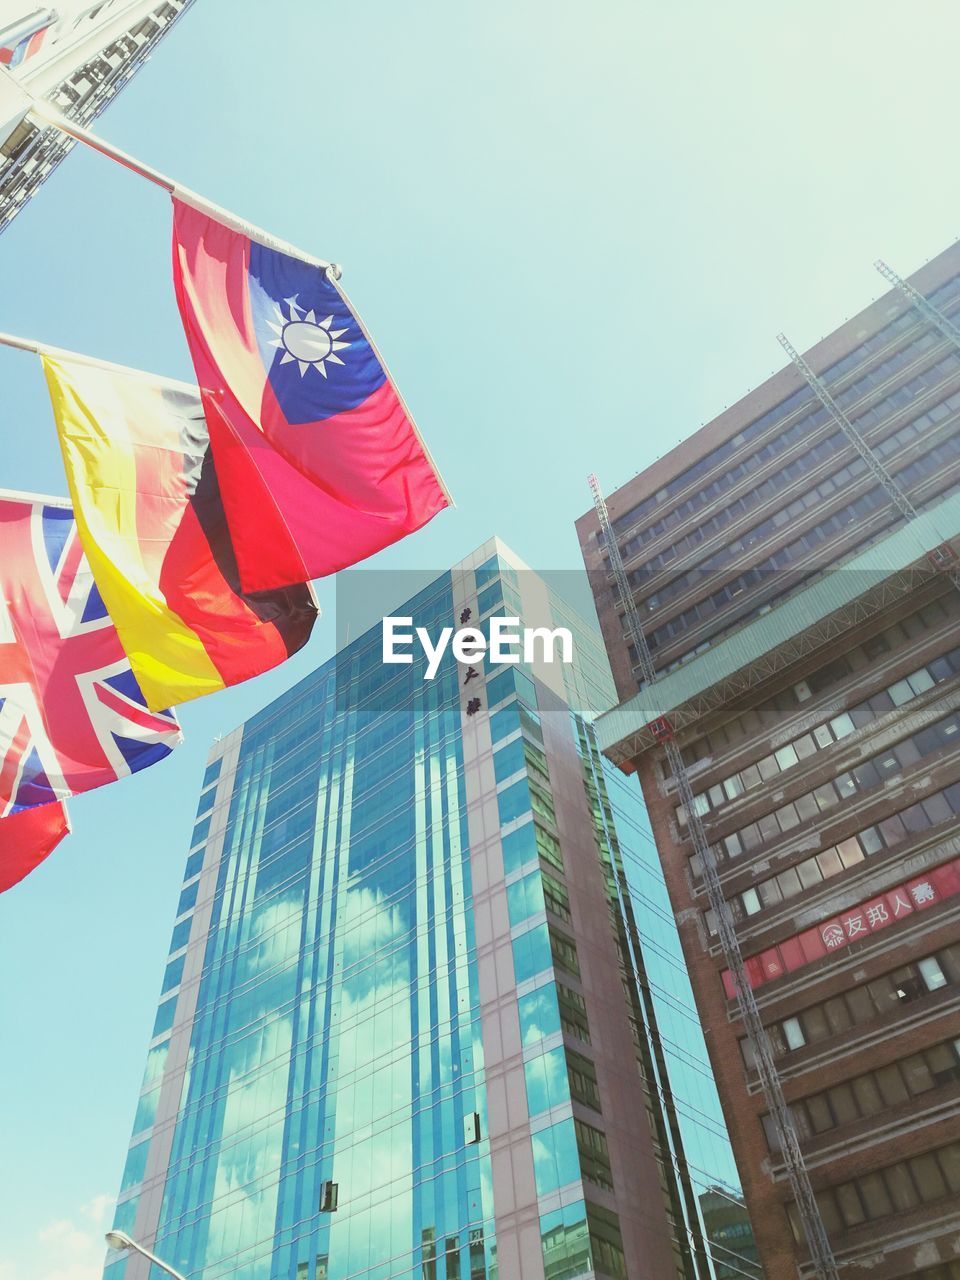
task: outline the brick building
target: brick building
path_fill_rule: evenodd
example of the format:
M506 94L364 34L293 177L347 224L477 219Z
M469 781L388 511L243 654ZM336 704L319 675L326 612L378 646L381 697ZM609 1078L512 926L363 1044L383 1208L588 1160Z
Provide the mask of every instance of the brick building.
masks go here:
M805 358L919 513L904 520L832 415L792 363L608 498L608 511L659 678L644 686L593 511L577 522L621 703L598 722L602 749L640 780L660 854L766 1274L772 1280L811 1274L797 1216L736 1004L682 808L652 726L662 717L682 750L824 1220L843 1278L957 1280L960 1270L960 593L949 576L960 541L960 350L897 288L814 346ZM909 280L946 317L960 314L960 245L954 245Z

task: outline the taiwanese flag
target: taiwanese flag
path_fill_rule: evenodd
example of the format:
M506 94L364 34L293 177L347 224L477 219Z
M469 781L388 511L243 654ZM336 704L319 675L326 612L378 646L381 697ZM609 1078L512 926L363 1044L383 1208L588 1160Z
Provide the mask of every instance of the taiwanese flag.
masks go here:
M26 29L22 28L20 34L9 43L0 46L0 66L15 67L28 60L44 47L56 21L56 14L48 10L44 15L32 20Z
M450 501L424 445L365 330L327 268L252 238L174 197L174 274L177 298L204 403L223 499L245 591L262 590L325 576L359 561L419 529Z
M149 708L156 711L237 684L281 663L306 644L318 613L311 587L304 583L256 594L242 593L203 410L197 389L121 368L45 352L43 360L80 537L95 580Z
M51 853L70 830L65 807L62 803L52 803L25 810L0 819L0 894L18 883Z

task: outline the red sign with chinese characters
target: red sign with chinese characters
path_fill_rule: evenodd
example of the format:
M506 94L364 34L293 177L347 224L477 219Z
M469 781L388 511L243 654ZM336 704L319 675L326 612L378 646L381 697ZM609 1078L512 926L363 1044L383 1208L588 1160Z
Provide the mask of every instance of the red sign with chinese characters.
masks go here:
M909 915L960 894L960 858L904 883L754 956L746 959L747 976L754 989L843 948L850 943L890 926ZM721 975L728 998L736 996L732 976L728 970Z

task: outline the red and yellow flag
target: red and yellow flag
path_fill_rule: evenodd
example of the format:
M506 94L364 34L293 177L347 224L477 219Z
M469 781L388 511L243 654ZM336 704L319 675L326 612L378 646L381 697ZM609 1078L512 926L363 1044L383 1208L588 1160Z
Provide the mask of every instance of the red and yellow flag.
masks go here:
M279 664L306 644L318 611L308 583L247 595L241 588L200 398L196 388L151 377L132 370L42 352L79 534L96 582L150 709L161 709L234 685Z

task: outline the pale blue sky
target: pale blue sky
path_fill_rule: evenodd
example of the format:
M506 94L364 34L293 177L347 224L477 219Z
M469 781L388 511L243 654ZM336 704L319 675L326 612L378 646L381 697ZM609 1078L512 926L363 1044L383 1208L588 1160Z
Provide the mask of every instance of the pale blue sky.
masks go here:
M650 3L645 0L494 0L472 6L441 0L273 0L200 0L98 125L105 137L314 254L343 263L345 284L379 343L460 505L376 561L377 568L443 568L496 531L535 569L579 564L573 521L589 504L585 475L595 469L608 489L646 465L779 366L778 329L804 348L883 291L871 263L879 255L906 274L946 246L960 231L960 168L956 161L956 51L960 24L954 0L828 0ZM334 621L326 618L307 652L276 673L183 710L187 745L154 771L72 803L75 835L25 884L0 899L0 1126L0 1280L97 1280L101 1253L92 1201L111 1202L119 1181L199 784L208 744L330 655ZM164 193L79 148L0 240L0 328L175 376L190 376L169 279L169 211ZM0 486L55 493L65 489L38 363L30 356L0 350L4 452Z

